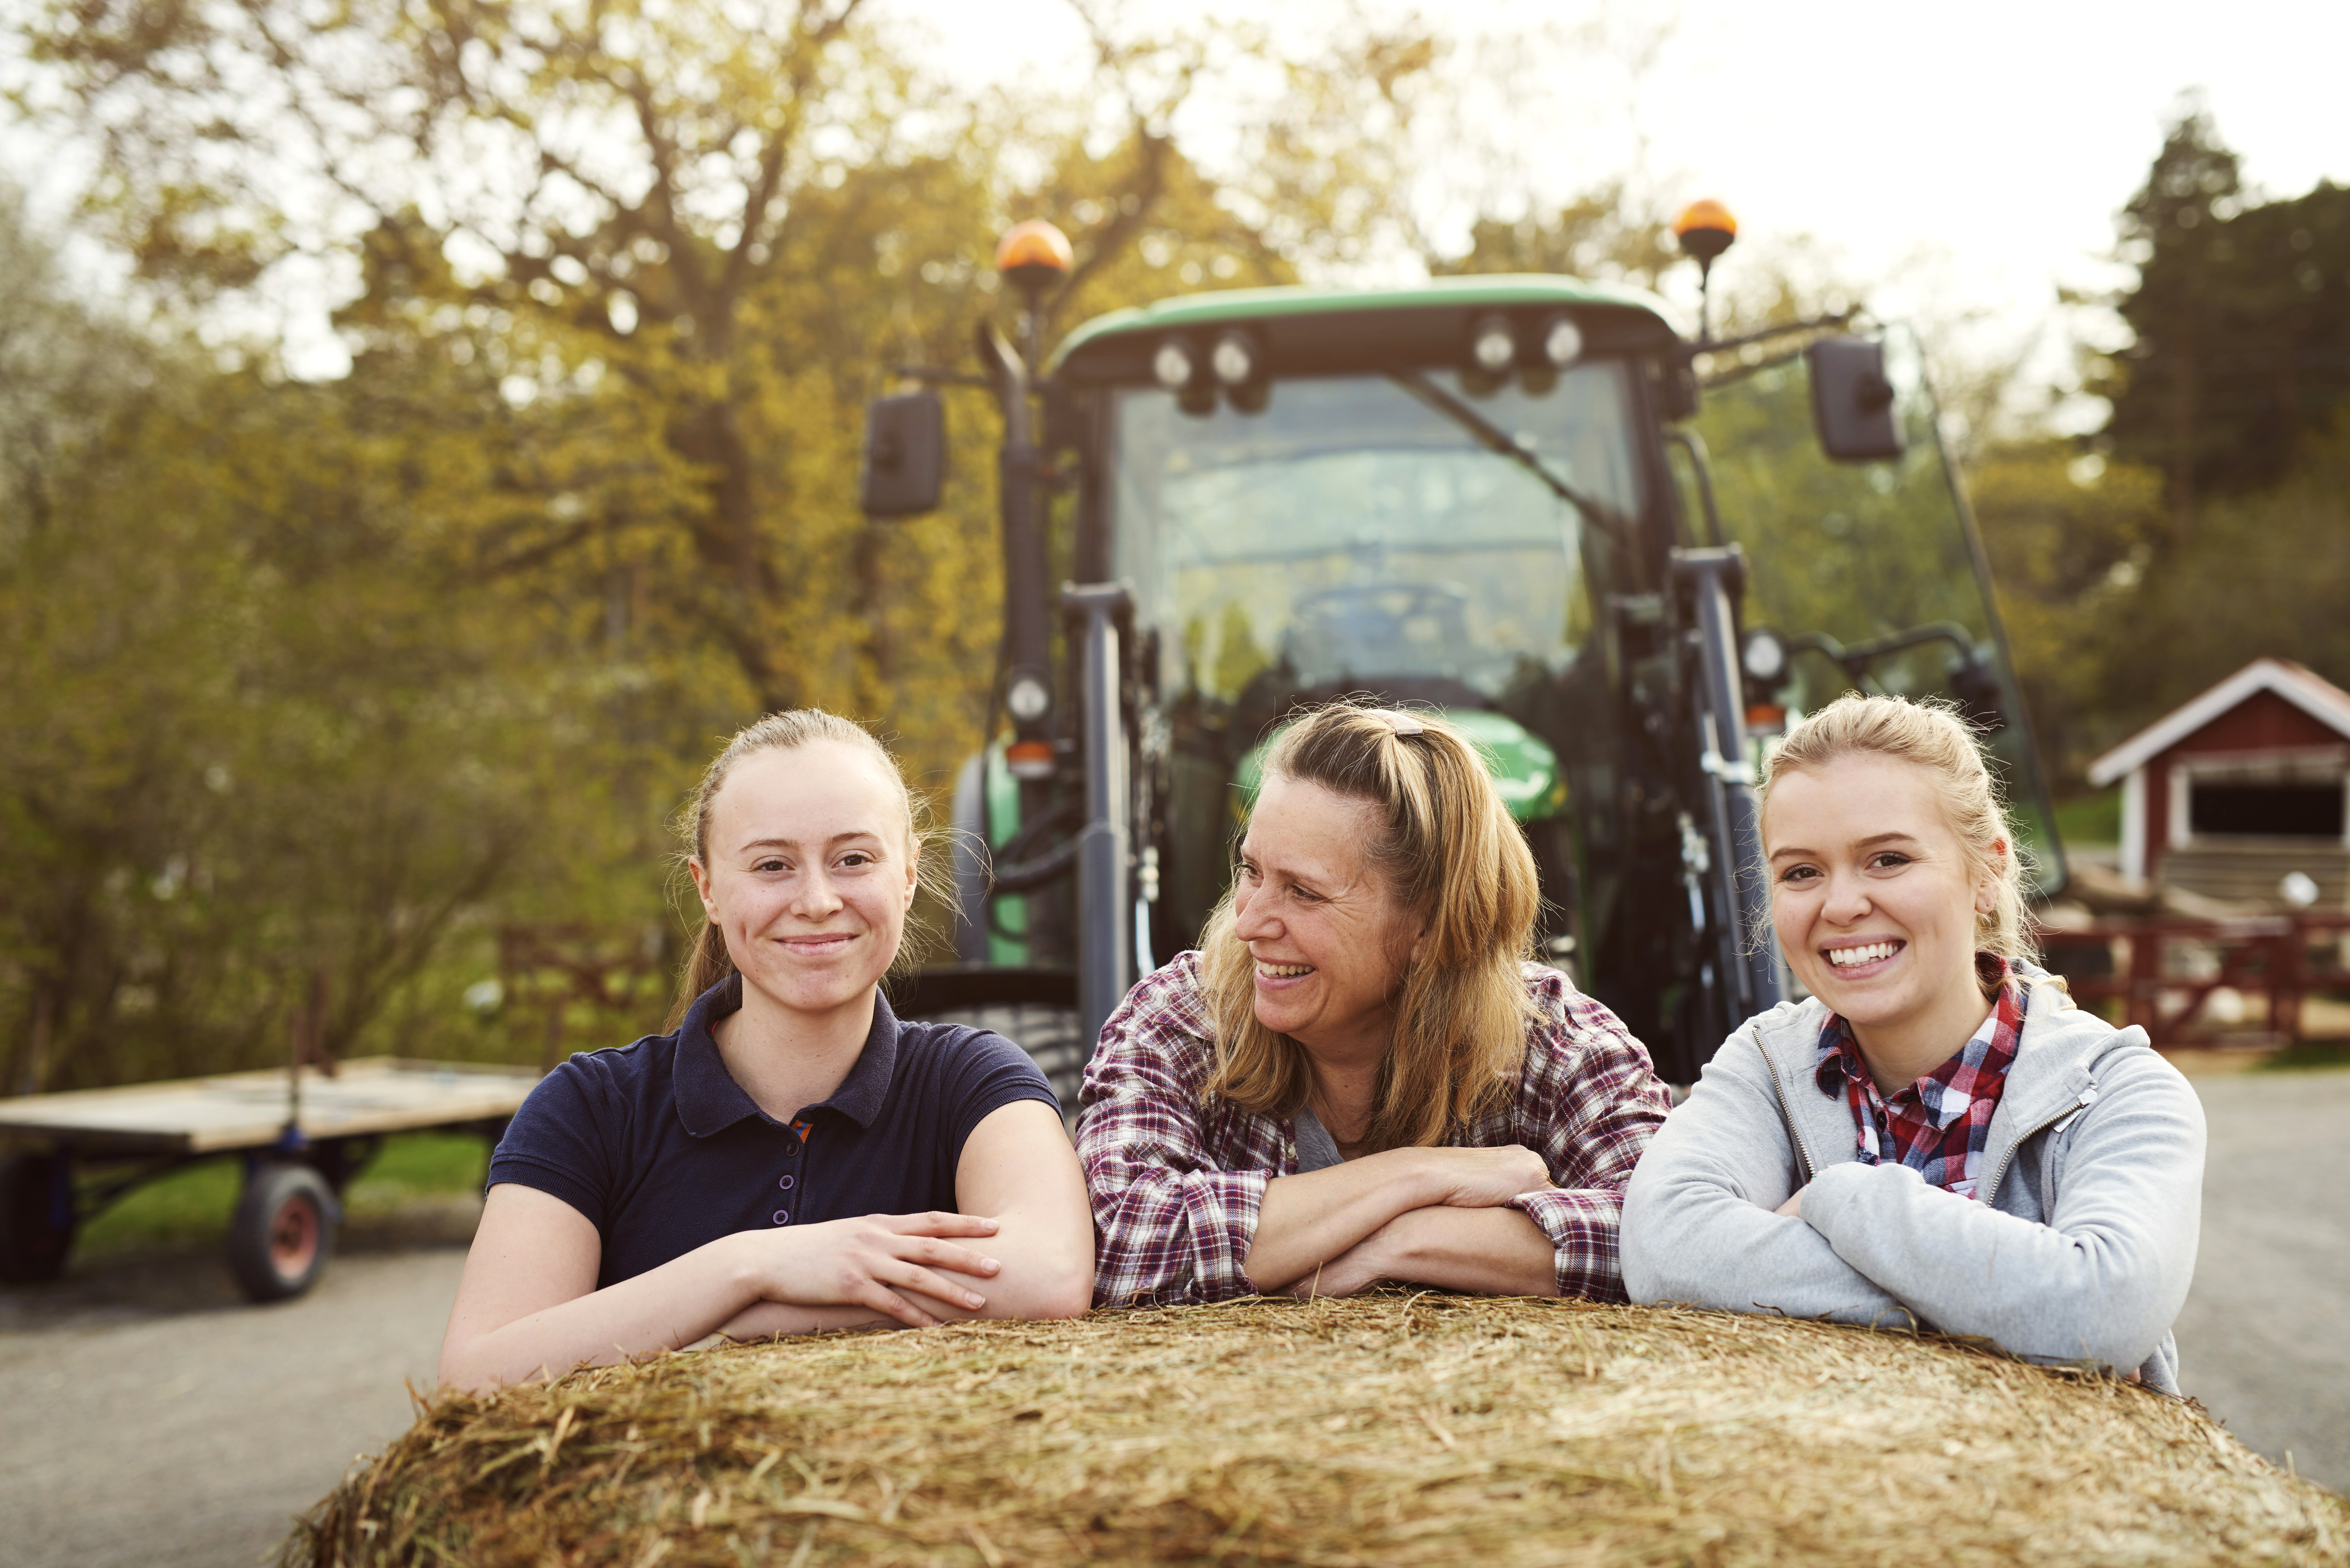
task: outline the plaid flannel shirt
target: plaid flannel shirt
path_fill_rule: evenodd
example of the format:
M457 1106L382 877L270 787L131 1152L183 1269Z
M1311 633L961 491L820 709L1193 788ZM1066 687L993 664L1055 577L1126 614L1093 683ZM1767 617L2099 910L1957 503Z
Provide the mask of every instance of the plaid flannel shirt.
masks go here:
M1107 1023L1084 1078L1078 1138L1097 1231L1096 1303L1102 1305L1199 1303L1250 1294L1253 1288L1243 1271L1266 1185L1298 1169L1294 1123L1200 1098L1215 1057L1197 952L1186 952L1138 984ZM1528 964L1525 977L1538 1012L1515 1092L1474 1124L1447 1137L1451 1147L1524 1146L1542 1156L1557 1189L1523 1194L1513 1201L1554 1243L1557 1294L1624 1301L1618 1247L1622 1189L1671 1105L1644 1048L1607 1008L1577 992L1559 971Z
M1896 1163L1917 1169L1926 1182L1970 1198L1976 1195L1990 1127L2020 1040L2025 1011L2022 987L2002 958L1979 953L1976 966L1984 984L1998 986L1991 1014L1960 1051L1918 1081L1887 1097L1881 1094L1845 1020L1832 1013L1824 1028L1815 1080L1824 1095L1846 1096L1854 1119L1859 1161L1865 1164Z

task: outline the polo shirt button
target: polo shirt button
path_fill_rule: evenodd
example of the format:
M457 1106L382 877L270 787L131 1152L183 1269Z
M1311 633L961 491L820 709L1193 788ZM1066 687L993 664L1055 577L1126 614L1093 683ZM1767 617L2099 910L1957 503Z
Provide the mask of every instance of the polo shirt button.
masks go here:
M773 1222L779 1226L788 1223L790 1216L788 1210L779 1210L773 1214Z
M791 1189L795 1184L795 1178L789 1174L785 1174L779 1179L779 1189L785 1190Z

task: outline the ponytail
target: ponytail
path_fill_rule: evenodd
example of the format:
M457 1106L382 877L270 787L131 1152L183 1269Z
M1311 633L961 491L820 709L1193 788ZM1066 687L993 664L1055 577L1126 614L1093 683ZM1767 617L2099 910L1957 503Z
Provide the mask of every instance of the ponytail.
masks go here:
M673 1033L681 1024L685 1014L696 999L712 988L737 972L720 926L704 918L693 932L680 976L680 984L663 1030Z

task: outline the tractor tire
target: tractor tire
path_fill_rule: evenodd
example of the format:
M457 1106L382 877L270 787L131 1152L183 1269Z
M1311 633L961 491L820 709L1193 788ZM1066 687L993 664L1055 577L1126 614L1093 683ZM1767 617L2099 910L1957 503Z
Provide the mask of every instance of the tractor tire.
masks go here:
M293 1163L264 1163L251 1170L226 1239L227 1262L237 1284L249 1300L261 1303L290 1299L307 1292L324 1270L340 1217L339 1206L327 1179L312 1167Z
M0 1283L31 1283L53 1280L63 1274L71 1249L76 1229L69 1165L61 1157L18 1151L0 1158Z
M1078 1013L1074 1008L1037 1002L984 1004L926 1013L929 1021L993 1031L1022 1046L1035 1062L1059 1100L1065 1124L1075 1133L1078 1095L1090 1043L1084 1035Z

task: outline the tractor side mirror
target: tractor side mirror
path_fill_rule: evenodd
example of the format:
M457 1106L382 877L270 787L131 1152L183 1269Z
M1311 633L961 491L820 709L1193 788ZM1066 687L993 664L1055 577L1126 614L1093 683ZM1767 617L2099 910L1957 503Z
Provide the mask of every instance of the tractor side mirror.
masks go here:
M868 407L861 488L861 505L868 518L912 517L934 510L939 504L944 475L946 454L943 402L937 391L926 389L874 400Z
M1898 458L1906 446L1896 404L1895 389L1886 372L1882 340L1830 336L1814 341L1806 351L1817 435L1827 456L1836 462L1854 462Z
M1699 411L1700 400L1700 386L1694 368L1686 358L1676 356L1652 364L1652 381L1659 414L1667 422L1677 422L1694 418Z

